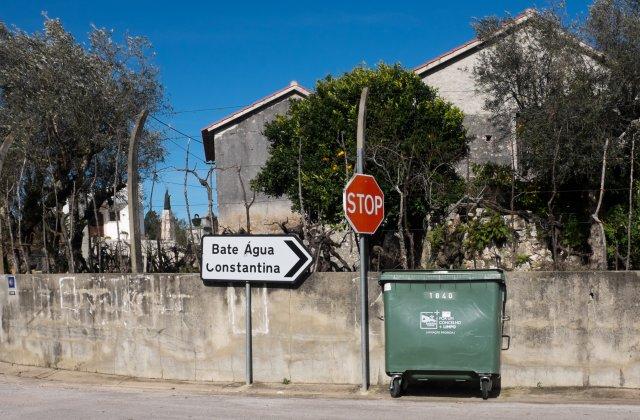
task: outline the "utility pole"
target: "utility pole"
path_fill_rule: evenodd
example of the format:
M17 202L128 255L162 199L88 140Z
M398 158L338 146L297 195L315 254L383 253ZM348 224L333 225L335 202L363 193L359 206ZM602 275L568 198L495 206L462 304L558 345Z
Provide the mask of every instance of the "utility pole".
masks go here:
M138 143L143 130L148 113L148 109L143 109L138 116L136 124L131 134L129 145L128 158L128 172L127 189L129 212L129 223L131 247L130 251L131 265L131 273L140 273L142 270L142 256L140 230L139 192L138 159Z
M367 278L368 264L367 234L360 234L359 240L360 260L360 277L361 323L361 351L362 373L362 391L368 390L369 384L369 353L368 320L368 282ZM357 131L357 156L356 173L364 174L364 157L366 106L366 102L368 95L368 87L364 87L361 94L358 112Z

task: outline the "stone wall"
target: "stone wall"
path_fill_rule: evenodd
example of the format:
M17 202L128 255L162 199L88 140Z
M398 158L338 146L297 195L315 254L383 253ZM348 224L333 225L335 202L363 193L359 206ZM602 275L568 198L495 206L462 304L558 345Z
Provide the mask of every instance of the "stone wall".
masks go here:
M493 163L512 166L512 148L517 157L517 143L513 141L511 121L500 120L492 117L490 113L483 108L487 96L479 91L472 71L478 64L478 58L483 49L473 49L468 52L457 57L420 75L424 83L437 89L439 96L449 101L464 112L464 125L467 130L469 138L469 158L459 163L456 171L464 178L468 173L473 177L472 164L478 164Z
M244 380L244 287L204 287L197 275L110 275L80 274L76 275L18 275L16 295L9 294L6 280L0 281L0 360L13 363L150 378L231 382ZM640 276L638 272L585 272L579 273L520 272L509 274L507 284L509 295L507 313L512 317L505 330L511 337L511 349L503 353L503 386L593 386L640 387ZM296 289L253 288L254 377L257 382L281 382L285 378L298 383L360 383L359 305L357 273L315 273ZM381 292L373 274L369 286L371 380L373 384L387 382L384 367L383 309Z
M501 215L489 209L477 207L465 215L466 223L458 213L454 213L447 219L442 227L446 232L446 244L447 250L456 249L462 259L462 268L469 269L502 268L511 271L539 271L553 269L553 259L544 235L542 235L534 219L526 220L518 215ZM507 237L503 243L498 244L493 241L480 251L476 250L468 243L470 234L469 229L479 229L496 217L508 232ZM436 251L435 264L439 267L449 267L444 248ZM580 262L567 259L561 263L567 270L571 268L577 269L581 267ZM512 235L516 237L515 248L511 239Z

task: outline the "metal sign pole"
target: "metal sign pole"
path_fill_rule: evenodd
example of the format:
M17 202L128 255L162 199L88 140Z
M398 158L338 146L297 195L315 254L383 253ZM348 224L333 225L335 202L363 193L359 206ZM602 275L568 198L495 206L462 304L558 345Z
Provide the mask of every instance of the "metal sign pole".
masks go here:
M246 365L245 374L246 384L248 385L252 384L253 380L252 357L252 332L251 299L251 284L248 280L245 284L245 320L246 338L245 359Z
M362 373L362 391L368 390L369 384L369 348L368 325L368 289L367 276L368 266L367 243L367 234L360 234L359 242L360 260L360 273L361 329L361 351ZM357 138L357 173L364 173L364 149L365 137L364 133L366 109L366 101L368 94L368 87L362 89L358 113Z
M313 260L312 256L297 236L290 234L286 235L205 235L201 237L201 269L200 276L205 286L212 286L216 284L227 284L231 282L237 282L235 288L245 283L245 376L246 384L250 385L253 381L252 348L252 338L251 283L264 284L265 289L269 283L294 284L305 277Z

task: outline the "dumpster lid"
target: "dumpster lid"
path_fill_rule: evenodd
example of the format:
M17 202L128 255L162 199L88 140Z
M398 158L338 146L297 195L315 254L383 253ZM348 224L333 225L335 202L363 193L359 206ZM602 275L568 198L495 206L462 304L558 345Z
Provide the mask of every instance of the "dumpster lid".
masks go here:
M382 284L388 282L414 282L412 281L425 282L458 281L484 281L491 280L500 282L504 282L504 278L503 271L499 269L486 269L484 270L390 270L381 272L379 283Z

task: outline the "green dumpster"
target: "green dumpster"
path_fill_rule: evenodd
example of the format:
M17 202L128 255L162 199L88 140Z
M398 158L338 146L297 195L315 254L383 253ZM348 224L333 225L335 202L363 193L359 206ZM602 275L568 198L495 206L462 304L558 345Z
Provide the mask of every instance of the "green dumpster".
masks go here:
M504 275L501 270L422 270L418 271L382 271L379 282L383 290L385 333L385 355L386 373L391 377L390 392L393 397L399 397L409 383L421 381L478 381L484 399L498 395L500 391L500 353L505 341L508 349L508 336L503 335L503 326L507 318L504 313L506 298Z

